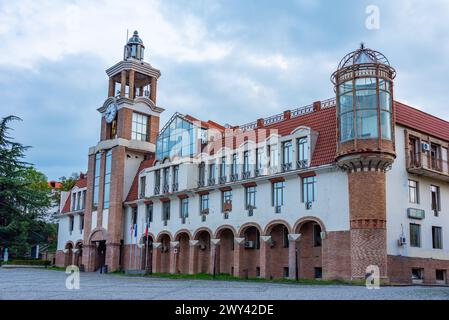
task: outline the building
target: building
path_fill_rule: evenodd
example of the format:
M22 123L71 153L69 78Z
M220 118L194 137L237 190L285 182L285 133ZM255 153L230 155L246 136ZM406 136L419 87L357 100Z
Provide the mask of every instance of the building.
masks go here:
M443 120L394 100L393 95L395 72L384 55L363 46L343 58L331 79L335 87L336 97L238 126L223 125L177 113L159 130L159 116L164 110L156 105L157 82L161 73L144 60L144 46L136 31L125 47L124 60L105 71L110 79L108 97L98 110L101 114L101 136L98 145L89 149L87 177L73 191L59 220L58 265L83 264L86 271L94 271L104 264L110 270L143 270L155 273L225 273L243 277L282 278L364 279L368 273L377 273L384 282L407 283L446 283L449 266L449 238L442 235L449 227L449 123ZM82 208L72 205L80 191L85 192ZM83 216L83 223L76 223Z

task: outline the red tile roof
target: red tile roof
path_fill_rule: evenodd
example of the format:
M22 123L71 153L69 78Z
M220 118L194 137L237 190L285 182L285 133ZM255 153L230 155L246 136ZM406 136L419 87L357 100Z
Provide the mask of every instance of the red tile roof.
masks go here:
M70 210L71 206L71 195L69 194L67 198L63 208L61 212L62 213L66 213L72 211Z
M139 167L134 178L129 192L125 201L127 202L129 201L133 201L138 199L138 183L139 175L141 171L152 166L153 166L154 160L154 155L152 155L148 159L141 162Z
M437 117L412 107L399 102L395 101L396 113L396 123L423 133L431 135L437 138L449 141L449 122Z

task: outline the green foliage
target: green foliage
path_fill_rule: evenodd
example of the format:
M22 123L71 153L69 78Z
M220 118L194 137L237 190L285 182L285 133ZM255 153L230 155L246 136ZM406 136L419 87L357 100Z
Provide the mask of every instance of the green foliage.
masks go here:
M51 263L52 262L48 260L32 259L13 259L3 264L12 265L32 265L45 266L45 265L49 266Z
M22 256L29 252L32 245L42 243L47 243L49 237L55 237L56 231L55 226L50 226L45 222L46 214L50 208L52 199L49 194L50 190L47 183L47 179L45 175L39 172L30 164L24 161L25 151L30 148L14 141L8 134L10 127L7 125L12 121L17 121L21 119L12 115L4 118L0 122L0 245L9 248L9 253L13 256Z
M61 196L61 192L64 191L69 191L74 187L76 182L79 178L79 174L77 173L71 173L73 174L69 177L67 177L63 176L59 178L59 182L61 183L61 188L55 190L55 192L53 195L53 200L54 202L59 204L60 202Z

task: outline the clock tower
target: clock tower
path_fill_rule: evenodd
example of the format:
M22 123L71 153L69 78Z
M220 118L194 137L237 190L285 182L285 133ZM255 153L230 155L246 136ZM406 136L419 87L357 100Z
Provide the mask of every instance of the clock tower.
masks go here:
M164 110L156 105L157 81L162 73L143 60L145 47L136 30L124 47L123 60L106 70L109 80L108 96L101 107L97 109L101 115L101 129L100 140L97 145L89 149L88 160L87 192L85 218L83 259L86 271L94 271L106 264L109 272L119 269L122 262L123 240L123 202L128 193L135 175L141 162L155 152L155 144L159 129L159 117Z

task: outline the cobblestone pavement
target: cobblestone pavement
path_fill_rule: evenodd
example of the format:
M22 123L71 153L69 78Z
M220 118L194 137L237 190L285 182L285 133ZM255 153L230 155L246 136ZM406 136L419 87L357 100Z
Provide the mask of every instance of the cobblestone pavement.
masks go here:
M65 284L67 275L62 271L39 269L8 269L0 268L0 299L132 299L162 299L183 300L196 299L200 300L211 299L227 299L231 300L242 299L266 300L275 299L349 299L379 300L394 299L440 299L449 300L449 287L412 286L396 287L382 287L377 290L369 290L362 286L326 285L310 285L236 281L182 280L155 278L129 277L121 275L90 273L80 273L80 290L67 290Z

